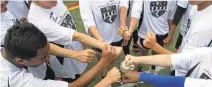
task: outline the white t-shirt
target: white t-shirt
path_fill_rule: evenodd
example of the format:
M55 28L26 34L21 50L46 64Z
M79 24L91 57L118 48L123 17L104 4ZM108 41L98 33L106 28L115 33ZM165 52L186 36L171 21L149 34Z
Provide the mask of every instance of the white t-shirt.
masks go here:
M28 73L26 69L22 68L19 68L15 66L11 63L3 58L0 52L0 87L68 87L68 83L66 82L61 81L47 80L37 79L39 78L34 77L32 73Z
M193 6L189 4L187 9L183 17L182 18L181 24L180 27L180 34L184 37L188 31L188 30L190 27L193 17L195 17L196 12L195 14L196 11L191 9L196 9L197 7L198 6ZM192 11L194 12L191 12Z
M7 5L8 10L19 20L23 17L27 18L27 17L29 10L26 4L25 5L25 0L9 0L9 3Z
M74 22L72 17L69 13L65 8L65 6L61 0L57 0L57 4L54 8L48 9L47 9L40 7L33 3L31 3L31 5L28 17L29 22L33 23L35 25L46 35L49 42L52 42L57 44L62 45L67 49L78 50L83 50L82 46L79 42L73 41L72 40L73 35L75 31L74 28L76 29ZM75 74L82 74L85 69L87 65L87 63L82 63L74 59L70 58L64 58L63 65L58 61L57 57L53 56L52 55L50 60L51 66L55 73L56 77L69 78L75 79Z
M135 3L134 3L131 15L131 17L135 17L135 18L139 19L141 14L143 5L144 5L144 15L143 19L142 24L138 32L138 36L142 38L145 38L147 32L153 32L159 35L163 35L167 34L169 30L168 19L172 19L173 18L173 14L174 10L173 10L176 4L175 5L175 1L169 0L165 1L151 0L145 0L143 1L135 1Z
M197 48L189 52L184 53L174 54L171 55L171 59L173 67L176 71L176 76L186 76L186 75L190 69L191 69L195 66L197 67L195 68L194 69L192 73L191 73L189 77L194 78L208 79L212 79L212 49L211 47L206 47L202 48Z
M79 0L80 9L80 13L83 21L86 32L88 33L88 28L92 26L96 26L100 34L103 38L105 42L109 43L109 44L113 42L117 42L121 40L122 39L121 36L118 35L118 29L120 25L119 21L120 17L119 14L120 2L121 4L120 0Z
M0 21L1 19L0 29L1 29L0 33L0 37L1 43L0 44L3 45L4 43L4 37L6 34L7 30L15 24L17 23L17 19L7 10L6 12L2 13L1 12L1 17Z
M192 22L188 31L186 35L183 39L180 49L180 52L186 52L191 50L195 48L201 47L205 47L209 45L209 44L212 39L212 34L211 36L212 28L212 24L210 22L212 19L212 5L210 5L210 6L201 11L197 11L197 8L195 9L192 8L191 12L195 12L195 16L192 18Z
M212 85L212 80L199 79L187 78L186 79L184 85L184 87L211 87Z

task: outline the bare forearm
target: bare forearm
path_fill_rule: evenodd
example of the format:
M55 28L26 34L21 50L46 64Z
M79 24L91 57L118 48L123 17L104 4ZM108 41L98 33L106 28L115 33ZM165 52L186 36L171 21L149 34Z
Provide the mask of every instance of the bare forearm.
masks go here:
M175 33L176 27L176 25L172 24L171 24L169 31L169 37L172 37L172 39Z
M142 64L153 65L159 66L170 67L172 66L171 58L170 55L155 55L151 56L142 56L139 58L137 58L141 60L138 61L138 64Z
M90 32L92 37L96 38L97 40L104 41L102 37L95 26L90 26L89 28L89 32Z
M169 29L171 26L173 21L169 19L168 20Z
M110 79L105 78L102 80L93 87L109 87L112 83L111 84Z
M130 32L134 32L134 30L135 30L138 23L138 19L134 17L131 17L129 30Z
M159 54L172 54L175 53L164 48L158 44L157 44L151 49L153 50Z
M91 83L96 76L98 73L99 75L99 72L107 65L102 61L100 59L100 62L88 71L85 73L79 78L75 81L71 83L69 83L69 87L85 87L89 85L89 83Z
M126 26L126 25L127 11L128 9L126 7L122 6L120 9L120 26Z
M50 54L52 55L66 57L71 58L75 58L76 51L71 50L63 48L60 47L54 44L50 43Z
M105 43L91 37L85 34L77 32L74 33L74 38L73 39L87 45L93 47L100 49L102 49Z

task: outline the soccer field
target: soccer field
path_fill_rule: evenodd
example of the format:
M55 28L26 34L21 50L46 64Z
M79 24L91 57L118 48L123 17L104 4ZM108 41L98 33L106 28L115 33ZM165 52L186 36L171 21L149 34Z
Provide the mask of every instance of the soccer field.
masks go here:
M77 31L80 32L81 32L85 33L84 28L80 15L80 13L78 7L77 9L71 10L70 12L74 18L76 22L77 27ZM174 48L179 32L179 26L178 26L175 34L173 44L166 48L172 51L173 51L177 50ZM162 70L160 73L160 75L168 75L170 73L170 69L167 68L167 69ZM92 86L101 80L100 76L97 76L95 80L88 86L90 87L94 87ZM95 58L94 61L91 62L87 68L86 71L96 64L97 62L97 61ZM117 66L118 68L120 63L124 58L124 55L122 54L118 60L116 64ZM74 1L65 1L66 6L67 5L75 4L78 2ZM153 86L146 84L141 84L139 85L135 87L153 87ZM149 66L147 65L145 65L143 69L145 71L149 69ZM119 84L114 84L114 87L119 87ZM135 55L133 54L135 53L131 52L132 55ZM149 55L151 55L150 53Z

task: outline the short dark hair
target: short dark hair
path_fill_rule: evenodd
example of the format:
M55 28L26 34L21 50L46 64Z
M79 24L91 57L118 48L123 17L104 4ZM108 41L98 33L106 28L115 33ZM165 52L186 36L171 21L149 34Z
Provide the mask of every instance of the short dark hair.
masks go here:
M46 47L47 43L47 39L46 37L37 27L30 23L24 23L22 24L18 24L14 25L10 28L7 30L7 34L5 35L4 42L4 49L7 57L12 58L17 58L15 57L21 58L26 60L30 60L31 58L36 57L37 53L37 50L42 48Z

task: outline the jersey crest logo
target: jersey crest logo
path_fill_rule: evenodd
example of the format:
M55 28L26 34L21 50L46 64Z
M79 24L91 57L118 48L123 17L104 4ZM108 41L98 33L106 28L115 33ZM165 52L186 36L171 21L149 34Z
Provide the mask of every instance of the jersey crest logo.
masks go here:
M76 27L74 19L70 14L66 14L66 15L61 24L61 26L72 29L76 30Z
M157 18L161 16L165 13L167 8L167 3L169 2L165 1L153 1L151 2L150 3L150 11L153 16Z
M211 79L207 74L203 73L202 74L200 77L202 79Z
M104 7L99 10L101 10L102 18L104 22L112 24L115 20L118 14L117 11L116 5L114 5L110 6Z

